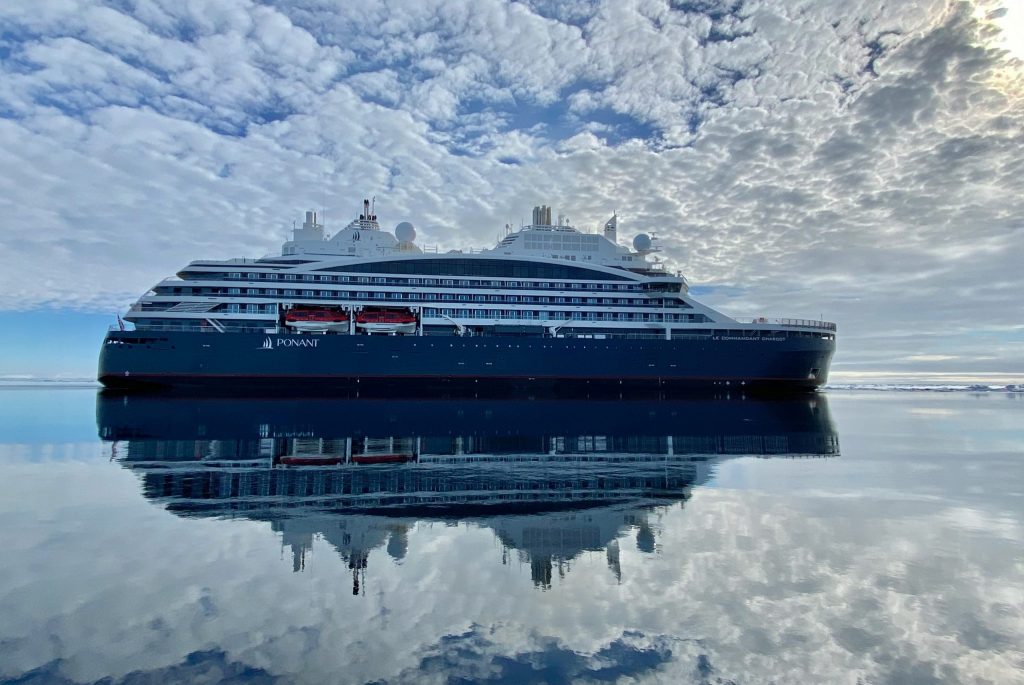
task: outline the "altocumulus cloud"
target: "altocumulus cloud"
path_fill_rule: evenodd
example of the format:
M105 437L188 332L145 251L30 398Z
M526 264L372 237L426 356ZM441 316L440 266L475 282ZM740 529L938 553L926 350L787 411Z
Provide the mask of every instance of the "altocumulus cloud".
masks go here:
M735 315L825 316L840 322L843 334L837 372L1024 372L1020 255L1024 252L1024 65L1005 48L1013 9L994 3L853 1L527 2L508 4L490 0L418 2L123 1L106 3L12 0L0 6L0 223L0 309L67 307L97 311L119 307L190 259L264 254L276 249L292 219L304 208L323 207L335 227L354 215L359 197L375 194L387 223L412 219L426 242L446 248L490 245L504 222L518 223L533 203L552 203L584 228L595 227L616 208L627 233L656 231L670 263L706 289L705 298Z

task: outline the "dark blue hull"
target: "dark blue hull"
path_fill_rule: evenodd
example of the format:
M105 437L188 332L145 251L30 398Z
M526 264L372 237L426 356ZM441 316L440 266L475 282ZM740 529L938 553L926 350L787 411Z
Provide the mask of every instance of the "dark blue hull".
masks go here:
M530 387L644 387L659 388L713 386L768 387L776 389L812 389L826 382L835 339L790 332L763 332L755 336L726 335L688 339L586 339L580 338L385 336L123 331L108 333L100 354L98 380L108 387L235 388L282 385L297 391L324 390L342 392L408 385L495 387L506 384Z

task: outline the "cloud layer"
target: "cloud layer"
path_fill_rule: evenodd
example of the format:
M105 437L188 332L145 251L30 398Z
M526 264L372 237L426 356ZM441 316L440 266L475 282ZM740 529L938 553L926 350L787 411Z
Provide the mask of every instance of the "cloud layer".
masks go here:
M705 291L706 300L737 316L765 314L838 320L843 334L836 370L1024 371L1020 256L1024 251L1024 68L1002 47L998 4L753 0L749 2L504 2L455 0L418 3L248 2L15 2L0 7L0 158L8 172L0 181L0 308L120 308L158 280L194 258L260 255L275 250L301 209L321 207L335 228L355 215L360 197L375 194L385 223L413 220L424 242L449 247L489 246L505 222L518 223L534 203L551 203L586 229L618 210L624 235L652 230L661 237L665 257Z

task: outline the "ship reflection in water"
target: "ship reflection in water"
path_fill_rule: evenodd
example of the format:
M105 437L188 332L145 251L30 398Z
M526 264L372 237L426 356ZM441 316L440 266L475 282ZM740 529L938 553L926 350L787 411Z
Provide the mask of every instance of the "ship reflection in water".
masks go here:
M145 497L182 517L243 518L269 522L291 553L293 571L304 570L315 539L330 543L351 570L353 594L364 588L372 551L383 548L395 561L406 557L408 533L418 521L469 522L491 529L501 544L500 563L517 560L529 565L535 586L549 588L554 574L566 574L576 558L586 552L605 552L609 572L620 579L619 538L630 533L641 552L654 552L658 543L650 518L665 507L686 504L692 488L709 482L719 461L740 456L777 457L838 457L838 439L825 397L815 395L773 399L711 399L662 401L267 399L230 399L99 394L96 410L101 438L112 443L112 457L140 476Z

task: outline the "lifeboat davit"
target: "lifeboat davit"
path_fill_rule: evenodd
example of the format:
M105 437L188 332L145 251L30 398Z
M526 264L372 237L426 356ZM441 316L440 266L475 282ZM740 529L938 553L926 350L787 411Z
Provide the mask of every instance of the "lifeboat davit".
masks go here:
M410 312L403 310L364 310L356 315L356 326L368 333L390 333L410 334L416 332L416 317Z
M288 311L285 316L285 324L295 330L307 332L342 331L348 331L350 324L348 314L342 311L328 308L306 307L297 307Z

